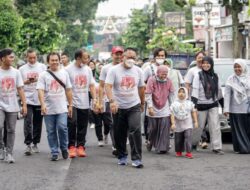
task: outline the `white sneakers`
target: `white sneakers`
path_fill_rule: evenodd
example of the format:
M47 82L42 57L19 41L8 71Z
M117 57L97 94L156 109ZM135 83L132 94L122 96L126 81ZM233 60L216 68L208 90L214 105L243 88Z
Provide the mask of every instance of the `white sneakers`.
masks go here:
M15 163L15 161L12 155L13 154L7 154L6 162L10 164L13 163Z
M99 147L103 147L104 146L104 142L102 141L98 141L98 145Z

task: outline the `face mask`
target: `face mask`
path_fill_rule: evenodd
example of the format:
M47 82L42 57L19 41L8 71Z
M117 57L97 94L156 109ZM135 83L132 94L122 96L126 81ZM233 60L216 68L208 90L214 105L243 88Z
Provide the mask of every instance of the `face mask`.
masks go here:
M83 67L87 65L83 63L82 63L81 62L80 67Z
M125 64L127 68L132 68L132 67L135 63L136 62L132 59L129 59L125 61Z
M167 79L163 79L163 80L158 77L156 77L156 79L158 82L163 83L167 81Z
M35 64L31 64L29 63L27 64L31 67L35 67Z
M163 59L157 59L155 60L157 64L162 65L163 65L163 64L165 60Z

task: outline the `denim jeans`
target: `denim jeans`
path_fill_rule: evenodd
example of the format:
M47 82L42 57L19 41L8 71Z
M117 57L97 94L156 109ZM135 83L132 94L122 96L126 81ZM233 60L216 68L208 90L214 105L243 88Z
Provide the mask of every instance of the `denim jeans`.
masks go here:
M68 137L67 118L67 113L60 113L62 114L46 115L44 117L46 126L47 136L48 141L52 156L53 155L58 155L59 153L59 149L58 151L59 145L60 142L60 147L61 151L66 150L67 150L68 146ZM58 136L59 137L59 143L58 141Z

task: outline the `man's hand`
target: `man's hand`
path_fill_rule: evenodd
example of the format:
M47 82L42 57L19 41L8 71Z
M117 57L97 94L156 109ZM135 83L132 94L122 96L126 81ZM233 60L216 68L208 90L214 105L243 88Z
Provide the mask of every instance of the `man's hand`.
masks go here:
M116 102L115 101L111 103L110 104L111 111L114 115L115 114L118 112L118 106Z
M195 123L194 121L194 127L197 128L199 127L198 124L197 120Z
M150 107L149 109L148 107L149 114L150 116L154 116L155 114L153 108L154 107Z
M71 118L72 118L73 112L73 107L72 106L68 106L68 117Z
M45 104L44 104L42 105L41 106L41 115L46 115L47 113L47 109Z
M145 104L141 104L141 112L144 112Z
M224 114L227 118L229 116L229 112L224 112Z
M27 114L27 105L23 105L22 108L21 112L23 116L26 116Z
M171 127L172 130L175 130L176 128L175 124L172 124Z

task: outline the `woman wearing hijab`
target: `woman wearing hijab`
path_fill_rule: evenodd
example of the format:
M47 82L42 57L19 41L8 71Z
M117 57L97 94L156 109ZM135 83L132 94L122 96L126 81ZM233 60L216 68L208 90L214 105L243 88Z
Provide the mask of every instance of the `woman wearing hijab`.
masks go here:
M186 88L183 87L179 88L177 92L177 96L176 100L172 103L170 107L171 113L171 128L176 131L175 132L175 146L176 156L181 158L183 150L187 151L185 157L192 159L193 157L191 151L192 153L192 136L193 122L196 129L197 127L198 129L197 112L195 108L194 109L194 104L189 100L188 99L188 92Z
M229 77L226 83L225 91L224 108L224 115L227 116L229 115L232 134L233 150L234 148L235 153L248 154L250 153L250 130L249 126L250 122L250 82L249 84L250 79L247 66L244 60L240 59L236 59L234 63L234 74Z
M146 93L146 99L148 107L147 111L148 121L148 126L149 140L147 146L149 151L154 147L156 152L161 154L163 153L167 153L169 149L169 145L170 141L169 137L170 129L170 104L169 99L171 100L174 96L174 89L171 80L167 78L168 70L167 66L162 65L158 67L156 76L151 76L147 82Z
M198 111L198 116L199 130L197 130L196 135L197 139L199 139L207 121L209 129L211 141L211 148L213 152L220 155L225 154L222 150L221 129L220 131L219 118L218 108L219 102L223 108L223 99L219 83L219 79L213 68L214 66L214 62L212 58L208 56L205 56L202 61L202 70L196 74L193 81L193 85L192 94L191 98L195 105Z

